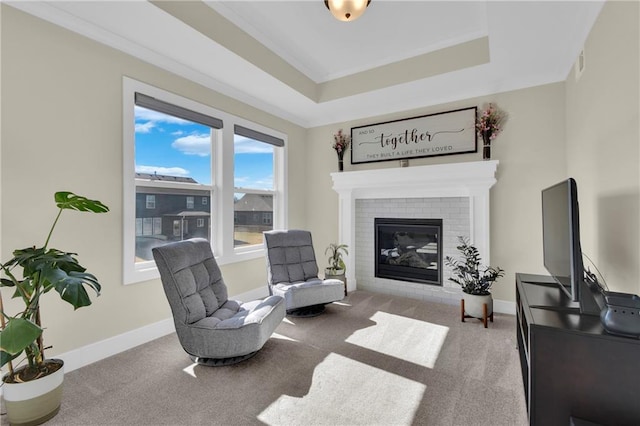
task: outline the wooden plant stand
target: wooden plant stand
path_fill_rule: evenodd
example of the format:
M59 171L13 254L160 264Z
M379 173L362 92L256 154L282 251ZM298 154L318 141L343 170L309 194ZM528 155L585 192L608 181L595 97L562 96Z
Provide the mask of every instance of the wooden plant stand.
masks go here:
M488 328L488 324L487 320L489 319L492 323L493 321L493 312L489 315L487 315L488 309L487 304L483 302L483 317L481 318L474 317L470 315L465 314L465 308L464 299L461 299L461 321L465 323L465 318L474 318L478 319L483 322L484 328Z

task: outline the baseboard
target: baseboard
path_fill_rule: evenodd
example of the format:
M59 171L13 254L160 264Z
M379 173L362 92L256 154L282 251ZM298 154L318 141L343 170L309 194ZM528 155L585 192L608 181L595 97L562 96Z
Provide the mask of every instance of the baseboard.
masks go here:
M516 306L515 302L495 299L494 298L493 305L494 312L507 314L516 315Z
M54 355L53 358L62 359L64 362L65 373L67 373L93 363L161 337L169 334L175 331L174 323L172 317L164 320L126 332L122 334L60 354ZM0 387L0 397L2 394L2 387Z
M175 332L175 327L173 322L173 318L167 318L158 322L141 327L104 340L94 343L60 354L54 356L55 358L62 359L65 364L65 373L72 371L133 348L159 338ZM244 302L263 298L268 296L268 290L266 284L253 290L236 295L230 295L231 299L239 300ZM0 397L2 394L2 387L0 387Z
M55 358L61 358L65 363L65 372L69 372L133 348L169 334L175 331L175 328L172 317L167 319L123 333L119 335L66 352L55 356Z

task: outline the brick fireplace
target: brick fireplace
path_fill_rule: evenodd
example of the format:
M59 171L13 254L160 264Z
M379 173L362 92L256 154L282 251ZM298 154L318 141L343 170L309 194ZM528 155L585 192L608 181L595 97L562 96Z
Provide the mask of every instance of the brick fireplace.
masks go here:
M442 271L442 285L435 285L407 280L382 278L375 275L375 218L442 220L441 250L443 256L457 256L456 248L458 235L468 237L481 252L484 264L490 264L489 191L496 181L497 161L482 161L450 164L332 173L333 188L339 195L339 241L349 246L350 254L346 260L349 292L359 288L378 292L446 303L457 304L460 299L460 287L448 281L451 272L445 266Z

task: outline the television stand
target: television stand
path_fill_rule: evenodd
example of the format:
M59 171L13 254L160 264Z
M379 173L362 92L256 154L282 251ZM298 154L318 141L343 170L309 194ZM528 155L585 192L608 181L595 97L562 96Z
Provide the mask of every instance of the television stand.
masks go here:
M554 287L558 285L551 277L547 277L549 278L549 280L539 281L523 281L523 283L538 285L545 286Z
M533 305L529 307L531 308L540 309L551 311L559 312L569 314L575 314L579 315L580 313L580 308L578 307L556 306L534 305Z
M516 309L517 321L516 334L526 401L530 425L568 425L571 417L599 424L614 425L640 425L640 405L637 400L640 393L640 369L637 364L640 359L640 340L611 335L605 331L598 316L581 314L559 287L546 285L550 277L517 273L516 278Z

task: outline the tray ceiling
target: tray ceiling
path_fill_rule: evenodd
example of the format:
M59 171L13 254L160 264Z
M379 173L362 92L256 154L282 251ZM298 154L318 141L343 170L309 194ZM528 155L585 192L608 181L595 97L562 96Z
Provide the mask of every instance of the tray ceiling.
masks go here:
M175 1L6 2L12 6L91 38L278 116L307 127L352 120L565 80L602 6L603 1L495 1L395 1L373 0L364 15L354 22L345 23L335 20L320 0L308 1Z

